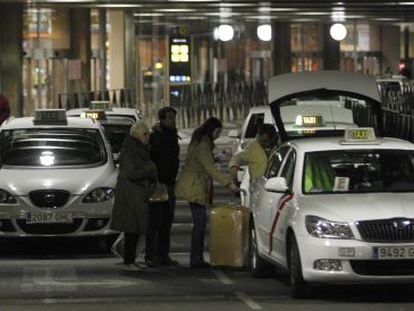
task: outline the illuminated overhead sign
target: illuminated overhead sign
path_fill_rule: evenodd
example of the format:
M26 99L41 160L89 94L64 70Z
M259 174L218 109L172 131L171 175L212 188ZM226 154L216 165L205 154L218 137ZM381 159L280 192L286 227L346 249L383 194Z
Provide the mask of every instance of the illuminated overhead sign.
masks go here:
M186 83L191 82L191 37L170 37L169 45L170 67L169 77L171 83Z

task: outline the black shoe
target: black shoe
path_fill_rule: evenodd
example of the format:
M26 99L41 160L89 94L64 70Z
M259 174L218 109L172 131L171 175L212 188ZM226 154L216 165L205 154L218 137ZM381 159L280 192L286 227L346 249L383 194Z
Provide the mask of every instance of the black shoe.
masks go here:
M151 268L155 268L160 266L160 262L157 260L146 260L145 262L146 266Z
M177 266L179 265L178 261L174 260L170 257L169 256L167 257L161 261L161 264L167 266Z
M202 262L198 263L193 263L189 266L192 268L197 269L207 269L211 268L211 265L209 263L205 262Z

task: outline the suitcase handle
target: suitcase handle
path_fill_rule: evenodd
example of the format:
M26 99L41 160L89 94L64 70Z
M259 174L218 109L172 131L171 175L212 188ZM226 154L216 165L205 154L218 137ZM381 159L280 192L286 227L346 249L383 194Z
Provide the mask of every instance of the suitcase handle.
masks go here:
M235 199L240 199L241 197L242 192L245 196L247 192L245 189L243 189L239 188L239 190L231 193L230 198L230 202L235 202Z

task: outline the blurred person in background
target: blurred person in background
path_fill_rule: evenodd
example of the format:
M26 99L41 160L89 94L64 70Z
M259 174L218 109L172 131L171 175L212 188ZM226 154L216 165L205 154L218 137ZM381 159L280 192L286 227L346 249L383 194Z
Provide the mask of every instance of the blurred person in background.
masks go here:
M0 125L7 119L9 118L10 114L10 107L8 99L2 94L0 94Z

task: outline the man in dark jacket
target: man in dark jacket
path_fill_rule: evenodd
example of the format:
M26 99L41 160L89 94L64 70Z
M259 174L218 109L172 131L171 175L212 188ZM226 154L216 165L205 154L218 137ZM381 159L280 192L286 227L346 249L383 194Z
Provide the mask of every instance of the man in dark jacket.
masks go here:
M153 128L150 139L151 153L151 159L156 164L159 182L164 184L168 187L169 199L167 202L157 203L151 203L149 208L150 228L147 233L146 244L146 261L148 266L154 267L160 265L177 265L178 263L169 256L170 246L170 233L174 217L175 207L175 196L174 189L179 167L179 150L178 137L176 126L176 117L177 113L175 109L171 107L164 107L158 111L159 122Z

